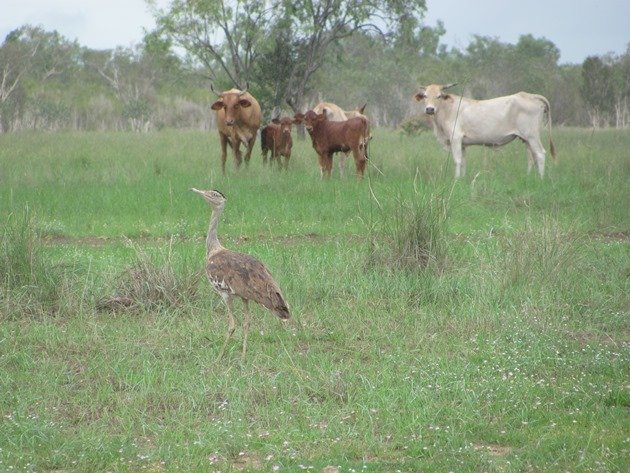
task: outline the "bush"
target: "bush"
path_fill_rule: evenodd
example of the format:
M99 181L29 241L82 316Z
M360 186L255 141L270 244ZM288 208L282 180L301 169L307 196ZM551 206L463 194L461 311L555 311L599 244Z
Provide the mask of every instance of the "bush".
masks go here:
M405 119L399 126L402 133L407 136L412 136L419 135L423 132L427 131L431 131L431 125L429 119L424 115L418 115Z

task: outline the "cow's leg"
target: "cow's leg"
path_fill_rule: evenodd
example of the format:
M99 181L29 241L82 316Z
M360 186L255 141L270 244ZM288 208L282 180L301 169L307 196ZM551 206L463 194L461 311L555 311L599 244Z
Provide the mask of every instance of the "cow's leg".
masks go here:
M327 178L330 178L332 173L333 161L333 153L328 153L326 156L325 169L325 173Z
M269 151L269 149L263 146L262 149L262 157L263 165L266 165L267 163L267 158Z
M534 137L526 141L529 150L537 166L538 171L541 178L544 177L545 159L545 151L543 146L538 137Z
M247 146L244 158L245 162L245 163L248 167L253 148L255 143L256 137L255 133L254 135L251 139L247 141Z
M320 168L320 178L322 178L323 179L326 173L326 169L327 155L325 154L319 154L318 152L318 156Z
M220 157L221 161L222 172L225 176L226 170L225 172L225 167L227 152L227 148L228 138L225 134L219 133L220 139L221 153Z
M242 154L240 148L240 144L238 141L234 146L233 144L234 157L235 165L236 169L239 169L241 165L242 161Z
M463 176L465 172L464 153L461 141L452 141L451 146L451 151L454 164L455 168L455 177L458 178Z
M340 156L339 163L339 169L340 177L343 178L345 177L346 160L348 156L348 152L342 152Z
M282 168L282 154L280 150L278 144L274 143L274 159L277 166L280 171Z
M366 159L365 155L358 145L352 150L356 168L357 176L361 178L363 177L366 164Z
M234 132L233 131L232 136L230 142L233 152L234 161L236 170L237 169L239 169L241 164L242 159L241 155L240 146L240 142L238 138Z
M535 162L535 158L529 145L526 145L527 153L528 157L528 161L527 174L530 175L532 169Z
M284 168L286 170L288 170L288 167L291 155L290 152L286 154L285 153Z

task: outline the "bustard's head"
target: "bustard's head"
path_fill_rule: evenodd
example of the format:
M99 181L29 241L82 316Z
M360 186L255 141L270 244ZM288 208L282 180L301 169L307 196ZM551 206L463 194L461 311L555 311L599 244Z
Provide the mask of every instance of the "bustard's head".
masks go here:
M206 201L209 204L214 208L222 208L226 201L226 197L220 192L216 190L199 190L195 188L191 188L191 191L195 192L201 195Z

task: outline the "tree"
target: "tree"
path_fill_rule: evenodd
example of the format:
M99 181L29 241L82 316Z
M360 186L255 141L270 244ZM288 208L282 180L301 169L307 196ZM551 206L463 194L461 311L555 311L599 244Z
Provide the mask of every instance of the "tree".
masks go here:
M112 89L122 104L123 117L127 119L132 131L148 131L151 123L151 117L155 94L155 87L157 80L158 70L153 63L151 56L145 54L142 48L129 49L120 47L112 51L104 51L92 52L89 59L91 64L102 78Z
M425 0L378 0L359 2L352 0L275 0L264 2L248 0L174 0L167 11L154 11L161 32L172 38L175 44L185 49L188 55L207 68L210 78L216 80L222 72L229 82L242 89L251 79L256 87L266 87L269 71L265 67L255 70L254 65L259 58L280 68L273 81L272 92L276 106L285 101L295 112L301 109L312 78L322 65L332 45L360 30L372 29L392 39L400 37L399 31L410 37L414 37L426 9ZM256 78L254 72L261 74Z
M393 41L401 39L401 30L408 38L414 37L426 9L425 0L400 1L396 0L380 0L369 2L334 0L315 1L311 0L282 0L280 9L285 13L281 17L283 22L290 25L290 32L294 40L285 46L291 47L298 61L294 62L283 94L284 101L296 112L301 110L313 76L324 63L332 46L361 30L371 30Z
M613 83L612 78L612 67L596 56L590 56L585 59L582 66L582 94L589 109L589 115L591 120L592 126L597 127L606 125L614 107Z
M35 83L40 84L62 74L70 68L79 49L77 43L68 41L55 31L46 33L42 28L26 25L9 33L0 47L0 131L8 131L11 127L11 119L22 114L26 106L23 100L28 96L21 88L25 79L29 79Z
M630 126L630 46L627 47L626 53L615 59L612 65L612 76L614 92L614 119L616 128L624 128Z
M250 78L252 66L259 52L257 45L262 43L271 19L271 10L267 2L254 0L174 0L166 12L156 9L151 0L147 3L152 7L159 30L176 45L184 49L191 60L205 67L209 73L209 78L215 82L222 72L227 76L228 80L237 87L243 89Z

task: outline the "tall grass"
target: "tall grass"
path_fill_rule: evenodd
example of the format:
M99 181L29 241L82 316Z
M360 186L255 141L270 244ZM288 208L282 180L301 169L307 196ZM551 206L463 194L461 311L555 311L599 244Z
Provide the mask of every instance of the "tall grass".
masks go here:
M20 214L9 214L0 231L0 299L4 306L4 315L19 313L25 314L52 313L57 312L61 300L67 287L64 280L65 275L62 268L50 264L43 252L42 244L36 231L37 224L28 207L25 207Z
M135 252L134 261L115 278L114 286L111 294L103 297L97 302L97 308L113 310L180 310L184 307L194 303L197 298L199 286L203 276L203 262L192 262L181 257L173 251L173 239L171 238L166 247L150 253L141 247L132 243Z
M408 198L399 192L393 203L383 207L377 199L378 209L374 217L375 221L368 222L370 227L368 254L368 265L381 264L391 270L400 269L432 269L438 271L443 270L447 261L447 241L450 192L446 188L425 188L420 191L414 186Z

